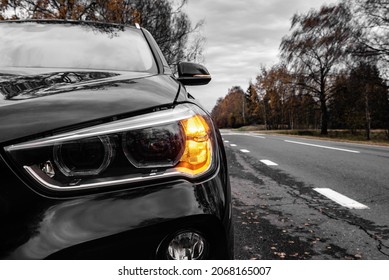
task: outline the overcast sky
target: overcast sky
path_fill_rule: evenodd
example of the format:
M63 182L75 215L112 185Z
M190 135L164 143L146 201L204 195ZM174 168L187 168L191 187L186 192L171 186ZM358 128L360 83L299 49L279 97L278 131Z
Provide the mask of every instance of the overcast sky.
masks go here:
M336 0L207 0L189 0L185 9L193 24L204 18L205 22L201 33L207 38L204 51L205 59L204 64L212 75L212 81L207 86L187 87L188 91L207 109L211 111L219 97L224 97L233 86L241 86L243 90L247 90L250 80L254 81L261 65L270 66L278 62L279 47L282 37L288 34L290 26L290 20L296 12L304 13L313 8L317 9L326 3L336 3Z

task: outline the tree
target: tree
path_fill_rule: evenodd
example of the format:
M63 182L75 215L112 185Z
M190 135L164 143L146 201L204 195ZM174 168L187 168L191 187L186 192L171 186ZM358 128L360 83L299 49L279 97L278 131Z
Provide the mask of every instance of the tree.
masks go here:
M216 105L213 109L211 113L212 118L216 123L219 128L224 128L226 127L231 128L235 128L244 125L243 103L246 97L244 91L238 86L234 86L229 90L227 95L223 98L219 98Z
M348 52L352 30L349 25L351 18L351 13L345 5L341 3L337 5L322 6L319 10L311 10L306 14L295 14L292 19L291 26L291 34L287 36L283 37L280 47L282 57L295 73L295 83L309 92L319 102L321 110L321 134L328 134L328 112L327 103L333 89L331 86L331 81L344 62Z
M214 121L219 128L223 128L227 127L227 120L224 114L223 109L223 103L224 99L223 97L219 97L216 102L216 104L212 110L211 112L211 116Z
M250 83L250 84L246 92L246 102L247 114L246 119L248 124L257 124L261 122L260 107L260 102L257 90L254 84Z
M357 129L365 129L366 140L370 140L370 132L372 128L384 128L389 129L389 103L387 90L384 82L381 78L377 66L361 60L358 65L351 70L349 74L343 74L338 76L336 83L339 85L331 100L331 113L333 121L333 125L339 128L350 128L353 134Z
M350 129L351 133L355 134L358 129L362 129L364 127L366 114L365 109L365 104L363 96L363 91L360 87L360 84L356 85L352 85L357 77L357 72L354 68L350 74L343 73L336 78L335 83L337 86L330 101L331 124L333 128Z
M264 117L266 125L269 129L275 129L284 127L288 122L288 113L286 110L286 104L289 97L293 90L291 86L289 73L285 65L281 64L279 65L275 65L268 69L262 67L261 72L256 78L257 82L256 86L262 94L262 101Z
M173 5L174 1L168 0L132 0L131 2L135 10L140 14L139 19L139 24L140 24L151 32L156 40L170 65L175 65L182 60L201 61L202 49L203 49L204 37L198 32L203 24L203 21L198 22L193 28L187 14L182 11L182 7L186 4L187 0L180 0L178 5L176 7ZM188 40L190 34L196 35L192 39L190 46L188 46Z
M318 123L316 114L317 110L317 104L311 95L305 93L305 90L301 89L294 89L286 101L285 108L286 113L287 111L288 129L305 129L316 128L316 124Z
M201 60L202 51L204 39L198 32L203 22L199 22L193 28L187 14L182 9L188 0L180 0L178 4L171 0L59 0L0 0L0 20L9 19L48 19L85 20L124 24L133 24L138 23L152 33L170 65L174 65L183 60ZM191 45L187 46L190 33L196 35L192 40Z
M355 6L353 1L347 0L350 6L354 6L354 11L355 15L354 19L356 28L355 31L355 38L359 44L355 52L357 55L365 57L373 57L377 60L385 61L387 68L389 61L389 0L355 0Z

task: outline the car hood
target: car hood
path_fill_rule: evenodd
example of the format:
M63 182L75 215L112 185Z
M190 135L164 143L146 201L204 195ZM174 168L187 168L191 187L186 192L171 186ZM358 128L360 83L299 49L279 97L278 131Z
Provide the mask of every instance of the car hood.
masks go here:
M8 70L0 69L0 143L61 128L117 115L133 113L155 107L173 104L179 90L179 85L172 77L163 75L154 75L147 73L120 72L106 71L102 72L94 71L50 71L38 69Z

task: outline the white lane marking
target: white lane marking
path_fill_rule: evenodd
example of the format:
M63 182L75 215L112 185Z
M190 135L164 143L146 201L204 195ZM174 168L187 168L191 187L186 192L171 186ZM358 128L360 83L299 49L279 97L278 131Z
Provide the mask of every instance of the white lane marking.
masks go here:
M259 161L269 166L278 166L278 164L273 162L269 160L261 160Z
M258 138L265 139L267 138L263 136L263 134L246 133L238 133L228 132L226 133L221 133L222 136L248 136Z
M233 135L240 135L247 136L250 134L246 133L231 132L224 132L226 133L221 133L222 136L228 135L226 136Z
M369 209L369 207L360 203L341 194L329 188L314 188L314 190L339 204L350 209Z
M250 153L250 151L245 149L241 149L240 151L244 153Z
M230 144L231 147L236 147L238 145L234 144Z
M345 149L337 148L326 146L319 145L307 143L294 141L284 140L284 141L289 143L298 144L302 145L311 146L315 147L328 149L341 151L353 153L361 153L358 151Z
M224 140L225 143L229 143L229 141L228 140Z

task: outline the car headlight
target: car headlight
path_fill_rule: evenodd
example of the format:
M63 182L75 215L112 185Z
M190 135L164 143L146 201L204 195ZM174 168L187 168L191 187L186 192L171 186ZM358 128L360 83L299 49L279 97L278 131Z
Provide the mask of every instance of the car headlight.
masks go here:
M5 147L6 152L17 166L40 184L48 189L60 191L84 189L134 183L165 178L184 177L190 180L208 175L216 167L215 158L215 148L214 129L208 116L196 106L187 104L177 106L172 109L163 110L74 131Z

